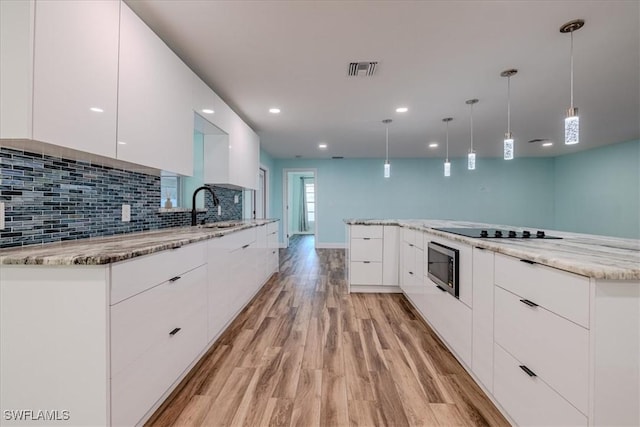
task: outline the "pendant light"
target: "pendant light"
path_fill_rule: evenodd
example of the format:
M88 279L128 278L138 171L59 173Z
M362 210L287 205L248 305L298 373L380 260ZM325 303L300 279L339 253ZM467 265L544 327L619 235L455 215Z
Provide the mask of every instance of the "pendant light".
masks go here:
M470 149L468 155L468 170L475 170L476 156L475 152L473 149L473 105L480 101L477 99L471 99L466 101L466 104L470 106Z
M579 143L579 125L578 108L574 107L573 100L573 32L583 27L585 23L585 21L581 19L577 19L566 23L560 27L560 33L570 33L571 37L570 82L570 92L571 102L570 107L567 111L565 121L565 144L570 145Z
M392 122L392 120L390 119L385 119L381 122L385 124L386 130L386 159L384 165L384 178L389 178L390 176L390 171L389 154L388 156L389 148L388 124Z
M443 118L442 121L446 123L446 159L444 165L444 174L445 178L450 176L451 167L451 163L450 163L448 158L449 150L449 122L453 120L453 118L449 117L447 118Z
M510 123L510 78L518 72L516 68L503 71L500 75L503 77L507 77L507 130L505 134L503 149L504 160L510 160L514 158L514 140L511 132Z

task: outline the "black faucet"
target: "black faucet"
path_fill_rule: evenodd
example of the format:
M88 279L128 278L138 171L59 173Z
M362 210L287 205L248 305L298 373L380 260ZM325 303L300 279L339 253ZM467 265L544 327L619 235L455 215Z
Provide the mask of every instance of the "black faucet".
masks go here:
M192 198L191 226L197 225L196 210L196 197L198 193L202 190L206 190L210 192L213 198L213 202L214 206L219 206L219 200L216 196L214 192L210 187L206 186L201 186L194 191Z

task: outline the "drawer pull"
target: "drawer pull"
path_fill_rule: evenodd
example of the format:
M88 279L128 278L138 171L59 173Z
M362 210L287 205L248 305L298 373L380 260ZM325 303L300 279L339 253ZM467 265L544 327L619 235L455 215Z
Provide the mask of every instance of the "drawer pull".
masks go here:
M440 290L444 292L447 292L447 290L442 287L438 285L435 286Z
M247 245L243 245L242 248L243 249L245 249L251 245L249 244L245 244Z
M532 265L536 264L536 262L529 260L524 259L520 259L520 261L528 264Z
M364 264L368 264L371 262L369 261L363 261Z
M177 334L177 333L182 329L178 327L174 329L168 334L171 336L173 336Z
M363 240L370 240L370 238L363 238Z
M414 244L409 244L408 243L409 247L414 247Z
M171 282L175 282L181 278L181 276L176 276L170 279L168 280Z
M273 251L272 254L276 254L276 251Z
M527 367L524 365L519 365L520 368L531 377L536 377L537 375Z
M409 271L409 274L411 275L415 274L413 272Z
M529 306L530 307L538 307L538 304L535 303L527 299L520 299L520 303L521 302Z

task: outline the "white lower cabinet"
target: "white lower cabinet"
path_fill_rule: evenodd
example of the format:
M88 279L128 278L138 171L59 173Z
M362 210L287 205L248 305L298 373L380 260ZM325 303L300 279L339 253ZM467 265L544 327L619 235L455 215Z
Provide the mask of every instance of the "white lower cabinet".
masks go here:
M164 394L207 345L207 290L206 281L208 268L204 265L183 275L179 280L166 282L111 307L111 342L112 350L111 407L112 425L119 426L135 425Z
M588 426L587 417L579 411L540 378L536 376L532 376L525 372L521 366L525 366L506 351L496 343L494 355L495 370L493 395L514 421L521 426Z
M398 292L398 230L397 226L367 225L351 225L349 229L348 272L349 292Z
M69 411L70 418L59 425L84 427L90 425L130 426L143 424L153 413L226 327L259 290L268 278L265 270L268 260L275 270L277 258L267 250L268 230L277 234L278 227L277 223L265 227L254 227L230 233L224 236L107 265L21 265L0 267L0 409L51 408ZM1 425L25 425L21 421L2 419ZM257 229L264 233L258 246Z
M473 299L472 322L472 371L490 393L493 389L493 362L494 332L494 252L473 247L473 289L472 293Z
M508 351L583 413L588 413L588 377L589 331L582 327L555 314L540 306L530 306L526 300L499 287L495 288L495 342Z

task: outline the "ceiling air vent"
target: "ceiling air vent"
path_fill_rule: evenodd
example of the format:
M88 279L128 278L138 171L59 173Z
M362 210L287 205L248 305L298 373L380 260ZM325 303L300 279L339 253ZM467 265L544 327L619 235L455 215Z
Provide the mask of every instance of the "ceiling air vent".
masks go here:
M377 67L378 61L371 61L369 62L350 62L348 69L348 76L354 76L369 77L374 75Z

